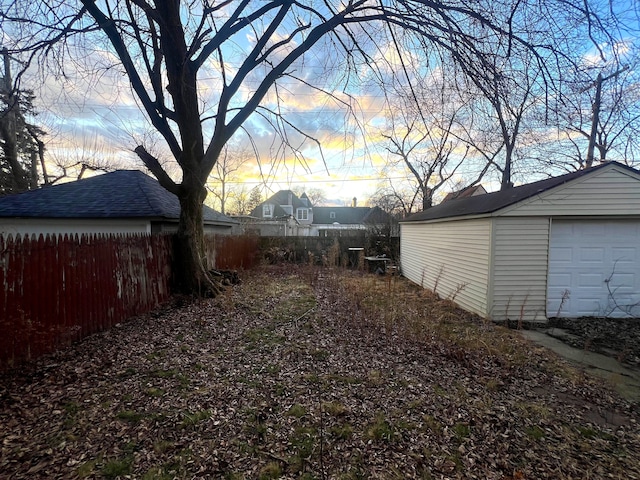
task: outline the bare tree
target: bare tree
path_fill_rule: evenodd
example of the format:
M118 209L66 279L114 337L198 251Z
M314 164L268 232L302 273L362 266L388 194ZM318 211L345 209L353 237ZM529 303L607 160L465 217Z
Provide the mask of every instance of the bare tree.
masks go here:
M207 184L207 188L217 201L220 207L220 212L225 214L226 209L226 205L233 194L232 184L238 182L237 172L241 171L243 167L250 159L251 155L249 151L227 143L223 149L215 165L209 180Z
M321 206L325 203L327 198L324 190L320 188L311 188L307 190L304 186L298 186L291 189L299 198L303 193L307 196L313 206Z
M247 191L246 185L242 185L240 189L234 189L231 193L229 198L230 208L230 213L237 215L248 215L263 201L262 194L262 186L258 185Z
M565 140L573 146L575 154L568 168L590 168L595 161L602 162L613 159L633 165L638 153L638 138L640 134L640 89L637 70L627 64L604 75L601 70L594 81L575 89L575 95L566 98L565 109L560 112L563 120L562 127L566 126Z
M303 142L293 142L290 134L302 135L312 142L319 142L288 120L282 108L284 91L280 83L283 78L295 79L303 85L321 88L322 75L304 75L300 73L311 59L305 55L314 47L325 46L335 62L324 71L333 73L330 91L341 88L348 93L365 66L384 83L391 73L385 68L386 57L379 55L379 43L404 35L402 42L422 44L426 59L434 52L451 52L462 63L478 55L486 55L477 46L478 40L489 37L506 38L505 42L534 50L547 48L522 39L517 21L528 20L525 15L513 15L531 6L527 2L507 0L509 8L504 12L494 8L479 8L464 1L428 2L414 0L323 2L296 2L292 0L253 2L242 0L213 3L206 0L184 4L178 0L80 0L67 2L15 0L0 12L0 20L12 43L11 50L25 54L27 67L42 52L63 67L66 53L81 45L107 54L99 56L109 69L116 66L125 72L148 119L164 140L173 159L180 167L182 177L179 183L169 175L161 160L143 144L135 148L135 152L163 186L179 198L181 213L175 244L174 266L178 287L185 292L218 291L204 267L202 205L206 195L205 184L226 143L255 114L260 116L298 151ZM549 0L584 21L589 21L589 12L585 13L582 0ZM202 78L214 78L214 93L203 102ZM406 57L407 50L397 47L397 56Z
M415 186L413 200L408 202L411 210L416 199L419 201L423 210L433 206L434 196L457 172L467 158L468 148L464 146L454 132L459 122L459 116L465 105L452 100L451 92L444 86L444 81L431 77L429 86L413 86L411 95L401 94L404 105L394 108L381 135L387 141L386 150L408 170Z

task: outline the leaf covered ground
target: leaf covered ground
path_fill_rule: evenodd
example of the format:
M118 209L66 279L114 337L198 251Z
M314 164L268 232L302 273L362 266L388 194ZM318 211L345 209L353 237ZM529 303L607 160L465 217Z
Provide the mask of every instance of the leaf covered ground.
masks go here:
M621 400L611 389L520 338L520 333L485 323L397 277L379 277L350 271L286 265L243 273L244 282L214 299L178 303L99 334L22 370L2 376L0 388L0 479L107 478L178 479L188 478L425 479L640 479L640 405Z

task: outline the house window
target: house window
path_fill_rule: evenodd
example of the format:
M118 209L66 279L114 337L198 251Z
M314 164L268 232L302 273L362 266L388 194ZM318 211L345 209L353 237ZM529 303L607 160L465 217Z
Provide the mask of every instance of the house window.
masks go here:
M330 211L330 216L329 214L330 219L335 219L336 217L336 213L332 211L331 213Z
M263 207L263 217L266 218L271 218L273 215L272 205L270 204L264 204Z
M308 220L308 209L297 208L296 216L297 220Z

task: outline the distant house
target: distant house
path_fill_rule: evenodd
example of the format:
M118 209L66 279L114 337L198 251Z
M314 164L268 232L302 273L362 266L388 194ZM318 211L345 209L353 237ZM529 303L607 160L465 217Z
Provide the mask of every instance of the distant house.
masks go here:
M74 234L94 234L143 233L152 234L177 231L180 212L179 198L166 190L153 178L139 171L131 170L120 170L114 172L0 198L0 235ZM204 205L203 210L205 233L228 234L238 222Z
M474 185L455 192L451 192L446 195L442 201L444 202L457 199L470 197L485 194L487 193L486 189L481 185Z
M640 172L614 161L599 166L497 192L447 201L401 221L401 273L415 283L436 291L443 297L454 298L456 303L468 310L493 320L521 320L527 322L543 322L552 317L608 316L617 317L640 317Z
M312 235L321 237L336 236L347 236L361 233L367 230L388 233L392 236L398 236L398 223L392 216L378 207L353 207L314 207L314 220L312 226Z
M251 228L263 236L309 236L314 217L314 209L307 195L303 193L300 197L290 190L281 190L276 193L257 206L249 215L255 219L251 224Z

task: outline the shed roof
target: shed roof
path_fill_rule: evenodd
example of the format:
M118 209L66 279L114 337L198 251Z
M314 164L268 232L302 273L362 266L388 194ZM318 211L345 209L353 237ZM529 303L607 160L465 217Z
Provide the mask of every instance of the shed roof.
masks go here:
M140 171L134 170L120 170L72 182L42 188L0 198L0 217L47 218L148 218L172 220L178 220L180 215L180 205L177 197L162 187L156 180ZM234 224L238 222L204 205L203 215L206 224Z
M475 196L451 200L412 215L405 219L400 223L432 220L464 216L489 214L537 195L559 186L608 168L619 167L640 176L639 171L617 162L608 162L586 170L582 170L496 192Z

